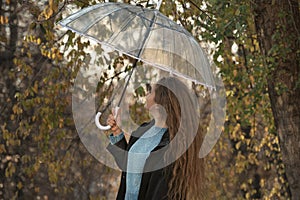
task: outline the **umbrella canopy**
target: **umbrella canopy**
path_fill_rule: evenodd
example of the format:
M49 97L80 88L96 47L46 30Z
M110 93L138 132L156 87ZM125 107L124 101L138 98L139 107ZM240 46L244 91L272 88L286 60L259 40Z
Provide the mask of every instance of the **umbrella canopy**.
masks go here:
M99 43L110 47L122 53L148 64L176 75L190 80L198 84L204 85L210 88L215 88L214 80L208 59L199 44L191 34L182 27L155 9L150 9L123 3L102 3L85 8L59 22L59 24L86 37L93 39Z

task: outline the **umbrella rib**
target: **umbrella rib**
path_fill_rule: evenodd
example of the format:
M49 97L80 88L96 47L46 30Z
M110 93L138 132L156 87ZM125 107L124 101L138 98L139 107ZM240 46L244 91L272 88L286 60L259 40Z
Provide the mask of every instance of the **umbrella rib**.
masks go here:
M207 68L205 67L202 67L203 71L202 69L204 75L203 80L204 81L209 83L207 84L212 84L210 85L214 86L213 81L213 77L209 74L211 73L207 73ZM201 49L198 49L203 52L201 53L199 53L202 59L200 60L203 60L204 66L206 66L206 63L209 67L210 65L209 60L204 56L205 52Z
M194 63L196 59L195 56L194 52L192 52L193 61ZM195 66L194 71L195 74L194 77L198 77L196 76L197 72L196 66ZM190 41L189 43L191 51L192 49L193 51L193 47ZM191 40L191 38L188 38L188 40ZM191 64L193 66L194 66L192 62ZM199 63L195 63L195 65L198 64Z
M165 45L166 39L164 38L166 38L165 34L166 36L165 29L161 29L162 31L162 41L163 39L162 44L163 47L162 48L163 50ZM167 54L167 56L163 56L163 61L162 59L163 63L164 63L168 62L164 60L167 59L168 59L168 54L171 52L166 52ZM165 52L162 52L162 56L163 54Z
M172 30L176 32L178 32L185 35L192 36L191 33L185 30L182 25L178 24L173 21L170 21L170 18L169 18L165 16L159 12L160 13L158 13L161 18L166 20L169 24L169 25L168 29ZM179 30L172 27L174 26L170 23L174 23L174 25L176 25L181 26L179 27L183 30ZM156 24L161 26L164 27L165 25L161 23L157 22Z
M83 29L82 33L86 33L89 29L101 20L111 14L115 12L117 12L122 9L125 9L121 7L120 7L118 8L117 8L110 12L106 14L96 18L95 21L88 26L84 29Z
M64 26L69 27L68 24L74 21L75 20L76 20L82 16L87 14L91 11L105 6L104 4L97 4L99 5L90 6L92 7L87 7L82 10L80 10L75 13L71 15L65 19L59 22L60 25ZM84 11L85 11L84 14L80 14Z
M151 21L149 22L151 23L143 41L141 44L140 50L138 54L138 57L140 57L144 51L144 48L150 37L151 31L153 29L153 25L155 22L157 18L157 13L158 12L154 11L154 16L153 16Z
M213 73L213 71L212 69L210 74L209 71L207 68L204 68L206 73L206 75L207 73L209 78L210 76L210 83L207 83L213 86L212 88L216 89L216 85L215 80ZM206 51L205 53L204 49L201 48L200 50L202 51L202 55L207 62L210 68L211 68L210 61L208 55L206 55ZM204 56L205 55L207 56Z
M176 45L175 36L174 32L172 31L173 40L173 44L174 48L172 49L175 49ZM174 58L172 58L172 66L174 66ZM170 24L171 27L170 21L167 22Z
M144 11L142 9L142 11L138 13L136 15L132 15L134 16L129 20L128 20L126 24L124 23L121 29L121 31L117 32L119 33L113 34L112 33L111 38L109 42L110 44L120 33L120 32L124 31L128 26L130 23L131 22L132 22L135 17L136 19L136 16L137 16L141 17L140 16L139 14ZM132 13L134 13L127 8L123 8L125 9L129 12Z
M117 36L123 31L125 30L130 23L130 21L131 23L136 16L133 16L132 18L126 21L126 24L124 21L123 27L122 25L121 30L116 33L111 34L110 38L108 42L108 43L112 43Z

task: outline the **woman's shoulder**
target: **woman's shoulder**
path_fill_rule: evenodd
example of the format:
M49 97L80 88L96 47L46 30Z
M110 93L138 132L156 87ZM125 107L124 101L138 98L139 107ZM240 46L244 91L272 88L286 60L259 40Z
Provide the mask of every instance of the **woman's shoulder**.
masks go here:
M139 128L144 127L148 127L148 126L152 127L155 123L155 121L153 120L149 121L148 121L141 124Z

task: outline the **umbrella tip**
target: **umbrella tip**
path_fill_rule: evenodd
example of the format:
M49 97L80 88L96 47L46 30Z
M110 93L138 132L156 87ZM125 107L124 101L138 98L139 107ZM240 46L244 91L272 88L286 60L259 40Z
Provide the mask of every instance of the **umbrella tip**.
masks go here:
M162 0L158 0L158 2L156 6L156 10L159 10L162 3Z

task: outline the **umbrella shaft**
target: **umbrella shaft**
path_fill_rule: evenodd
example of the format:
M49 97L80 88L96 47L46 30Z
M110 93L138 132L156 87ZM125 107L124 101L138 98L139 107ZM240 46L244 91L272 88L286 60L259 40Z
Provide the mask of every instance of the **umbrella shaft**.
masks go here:
M133 63L133 66L131 70L128 78L126 82L123 90L119 101L118 103L118 107L120 107L120 105L125 94L126 89L128 85L134 70L136 68L137 62L139 60L135 59ZM145 36L142 43L140 44L142 44L139 50L137 57L139 58L141 54L146 41L150 33L151 28L152 29L155 17L156 17L156 12L153 16L146 34L145 35Z
M135 59L133 63L133 65L128 78L123 89L120 99L118 103L118 107L120 107L122 101L125 94L126 89L128 85L134 70L136 67L137 63L137 59Z

